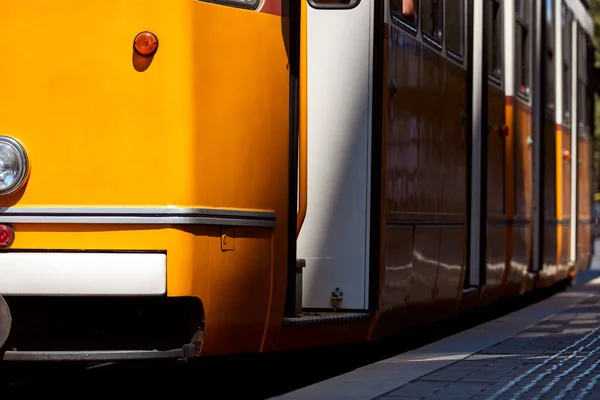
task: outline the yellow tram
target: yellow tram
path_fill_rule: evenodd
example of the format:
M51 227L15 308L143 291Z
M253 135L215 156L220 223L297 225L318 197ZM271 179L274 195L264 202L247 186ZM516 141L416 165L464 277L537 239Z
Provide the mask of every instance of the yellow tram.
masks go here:
M5 38L0 65L0 351L3 360L37 361L190 358L205 355L278 351L378 339L424 323L571 279L576 271L587 268L591 254L591 137L593 128L592 45L593 28L586 0L555 0L205 0L18 1L0 0L0 33ZM543 43L533 43L538 28Z

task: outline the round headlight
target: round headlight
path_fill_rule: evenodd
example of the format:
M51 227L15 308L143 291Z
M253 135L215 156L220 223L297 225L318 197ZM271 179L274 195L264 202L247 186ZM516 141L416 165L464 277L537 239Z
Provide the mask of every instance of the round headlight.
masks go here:
M27 176L28 168L28 161L26 153L23 147L14 139L4 136L0 136L0 195L7 195L12 193L19 189L23 184Z

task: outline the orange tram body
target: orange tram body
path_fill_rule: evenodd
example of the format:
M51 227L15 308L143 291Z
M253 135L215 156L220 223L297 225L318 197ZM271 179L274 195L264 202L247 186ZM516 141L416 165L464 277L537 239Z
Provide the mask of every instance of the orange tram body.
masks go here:
M5 39L0 75L0 357L6 361L104 360L196 357L206 355L269 352L377 340L411 328L569 280L588 267L592 253L591 168L593 120L593 26L587 0L218 0L0 1L0 32Z

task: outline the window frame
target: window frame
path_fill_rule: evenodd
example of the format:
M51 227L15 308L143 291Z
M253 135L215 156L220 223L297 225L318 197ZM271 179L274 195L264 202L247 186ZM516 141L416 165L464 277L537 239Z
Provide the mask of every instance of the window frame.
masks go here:
M415 11L416 17L414 23L405 20L394 13L392 2L389 2L389 9L392 26L407 32L413 36L417 41L439 53L443 57L466 69L467 54L466 56L467 49L466 14L466 0L458 0L461 8L460 17L461 15L461 24L460 39L462 47L462 55L458 55L456 51L447 47L447 16L446 7L449 3L448 0L436 0L441 2L442 16L441 41L439 43L429 35L424 33L422 29L424 23L421 19L422 13L423 0L415 0Z
M562 64L563 72L563 79L562 98L563 104L563 123L566 127L571 125L571 113L572 109L571 104L572 80L571 73L571 67L572 39L571 35L572 15L571 11L567 6L564 0L561 1L562 8L561 19L562 36L563 56Z
M488 82L495 84L498 88L503 88L504 78L504 48L503 44L504 40L504 7L503 0L488 0L488 13L486 19L489 18L489 29L487 33L487 43L486 45L488 49L487 57L488 71L487 70ZM494 31L493 26L494 18L493 9L494 5L498 5L498 18L497 22L498 34L497 40L498 68L499 74L497 75L493 74L490 68L493 61L493 52L491 51L494 41Z
M556 106L556 66L557 68L555 45L555 35L554 30L556 22L554 5L556 1L561 1L559 0L545 0L543 6L547 7L547 2L551 3L550 11L551 21L549 31L546 31L546 40L545 42L546 48L544 52L544 60L547 70L544 85L546 85L546 98L544 102L546 111L554 113ZM546 21L544 21L544 30L548 30L548 25ZM546 14L546 18L548 18L548 14Z
M416 4L415 5L415 18L413 23L409 22L402 18L397 16L393 13L392 6L392 1L389 1L389 10L393 26L397 26L403 29L411 34L417 38L420 31L420 12L421 0L414 0ZM403 0L397 0L401 2Z
M465 9L465 1L460 0L455 4L459 4L460 10L459 14L460 16L459 26L461 27L461 31L460 40L462 49L460 54L451 47L448 47L447 39L448 37L448 32L447 15L448 17L447 9L448 1L446 0L444 2L444 12L443 16L444 22L444 37L443 44L446 56L459 64L463 65L465 59L466 47L466 23L465 18L466 14Z
M419 11L419 17L421 30L421 34L424 41L429 44L436 49L441 50L445 48L446 36L446 20L445 22L446 14L446 10L445 10L447 2L446 0L420 0ZM423 32L424 25L423 16L424 11L423 5L424 1L430 2L436 5L436 8L441 9L442 14L441 17L441 22L439 16L436 16L436 20L435 23L441 24L441 28L439 27L435 30L441 34L439 40L435 38L432 34Z
M589 71L590 67L589 38L581 26L578 26L577 31L577 56L578 62L577 69L577 119L576 123L578 128L576 131L590 133L591 125L590 121L589 108L590 80Z
M518 48L522 49L523 45L517 45L517 42L515 42L515 82L517 85L515 92L517 96L527 103L531 101L532 67L532 50L531 29L533 25L532 20L533 11L529 0L519 0L525 4L524 11L524 16L520 14L515 6L515 29L521 31L521 36L525 31L527 35L525 52L528 59L524 63L522 59L522 54L518 54L517 49ZM526 85L522 85L523 79L523 67L526 67ZM528 91L526 94L521 90L521 86L525 86ZM515 41L518 36L516 31L515 33Z

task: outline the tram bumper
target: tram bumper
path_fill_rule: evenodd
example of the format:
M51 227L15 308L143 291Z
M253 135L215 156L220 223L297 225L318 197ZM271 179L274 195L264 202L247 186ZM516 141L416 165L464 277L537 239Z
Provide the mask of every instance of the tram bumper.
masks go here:
M187 317L191 308L182 301L198 299L167 296L167 254L155 252L34 252L19 251L0 253L0 346L0 360L49 362L58 361L91 362L130 360L187 359L198 356L201 339L190 333ZM156 345L155 338L178 330L173 325L183 326L173 338ZM171 318L175 311L180 314ZM127 335L127 339L119 342Z

